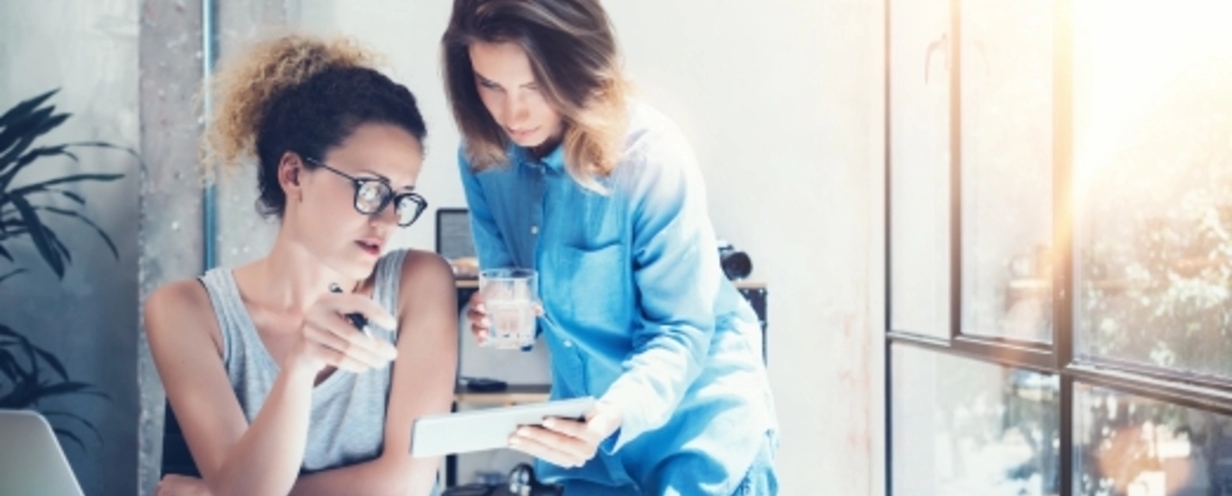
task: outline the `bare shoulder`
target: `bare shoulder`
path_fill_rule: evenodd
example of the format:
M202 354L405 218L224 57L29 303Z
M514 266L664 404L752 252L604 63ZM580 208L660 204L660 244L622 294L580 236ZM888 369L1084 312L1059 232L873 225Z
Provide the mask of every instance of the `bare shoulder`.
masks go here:
M211 303L204 287L195 279L184 279L165 284L152 292L145 302L144 311L146 333L152 341L174 340L178 341L187 340L194 341L201 338L203 333L217 343L217 331Z
M408 249L403 263L401 277L402 299L406 300L406 295L426 292L433 293L443 292L453 296L455 289L453 272L449 263L436 253L418 250Z
M401 310L400 314L412 319L419 319L434 315L443 316L456 314L456 292L453 272L450 264L436 253L418 250L407 249L402 266L398 304Z

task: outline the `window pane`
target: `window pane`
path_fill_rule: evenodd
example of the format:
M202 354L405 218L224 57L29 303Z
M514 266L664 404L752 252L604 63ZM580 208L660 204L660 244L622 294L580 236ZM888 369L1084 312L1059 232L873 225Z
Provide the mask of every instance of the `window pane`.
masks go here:
M1228 417L1090 386L1078 385L1075 389L1075 424L1074 489L1077 494L1097 496L1127 495L1132 496L1196 496L1232 494L1232 422Z
M925 334L944 338L949 336L950 272L950 205L949 98L950 0L894 0L889 3L890 21L890 109L891 287L891 326L893 330Z
M1037 0L1016 2L962 1L961 117L963 298L962 325L966 333L1042 342L1051 342L1051 286L1050 247L1052 239L1053 2Z
M894 494L908 494L914 496L1005 496L1056 495L1058 490L1058 441L1059 388L1057 378L900 345L892 349L892 482Z
M1197 373L1232 376L1232 301L1229 281L1232 274L1232 33L1226 21L1232 17L1232 2L1126 2L1089 0L1075 3L1075 206L1076 343L1078 354L1151 364Z

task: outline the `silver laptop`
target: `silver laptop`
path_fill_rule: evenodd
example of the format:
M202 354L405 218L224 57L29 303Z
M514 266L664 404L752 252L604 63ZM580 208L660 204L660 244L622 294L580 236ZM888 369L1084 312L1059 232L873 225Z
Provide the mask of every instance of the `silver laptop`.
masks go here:
M83 496L82 491L51 427L44 417L36 412L16 410L0 410L0 495L22 496L27 495L50 496Z

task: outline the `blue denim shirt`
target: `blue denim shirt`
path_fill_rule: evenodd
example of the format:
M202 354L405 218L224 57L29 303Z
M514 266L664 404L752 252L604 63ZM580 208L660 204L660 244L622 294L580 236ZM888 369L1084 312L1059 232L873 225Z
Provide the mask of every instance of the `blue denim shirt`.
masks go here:
M731 494L777 422L761 355L760 327L754 311L721 272L701 174L691 149L674 123L646 105L632 104L624 153L613 174L599 179L603 192L582 186L565 171L561 148L538 160L519 147L511 147L508 165L474 173L463 149L458 156L481 268L510 267L535 268L540 274L540 295L545 313L538 323L550 351L554 399L592 395L618 406L624 415L622 427L587 465L570 471L541 462L538 472L543 479L566 483L577 478L602 486L637 486L648 492L671 487L684 494ZM693 460L664 464L671 456L685 453Z

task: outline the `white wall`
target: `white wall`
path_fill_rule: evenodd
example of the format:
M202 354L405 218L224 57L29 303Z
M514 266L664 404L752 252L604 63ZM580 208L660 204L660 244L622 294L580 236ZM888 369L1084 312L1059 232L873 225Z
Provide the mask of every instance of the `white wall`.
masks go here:
M835 494L852 495L875 494L881 489L883 373L880 336L883 292L881 229L883 2L848 0L805 2L746 2L705 0L607 2L626 53L628 67L647 99L678 120L690 138L705 168L712 217L719 234L750 253L755 263L753 278L770 284L769 331L770 372L784 435L778 460L784 495Z
M882 203L883 129L883 2L878 0L842 0L754 2L726 0L622 0L606 2L625 52L628 68L644 98L677 120L689 136L705 168L713 220L719 234L752 255L755 265L753 278L770 284L770 370L784 436L778 460L784 495L835 494L851 495L880 494L883 484L883 371L881 334L883 307ZM300 2L289 8L288 22L313 31L350 33L388 55L391 74L417 94L429 126L428 155L419 186L434 207L465 206L453 158L458 139L446 107L439 69L439 38L445 26L451 2L352 0L345 2ZM432 249L434 218L430 215L397 239L400 244Z
M73 379L93 383L110 397L110 401L78 395L46 401L43 410L67 410L85 418L100 430L101 440L74 423L52 416L53 425L68 427L84 440L85 450L62 437L68 458L87 494L135 494L138 401L136 384L137 316L137 164L125 153L80 149L81 166L64 159L47 159L18 175L16 183L28 183L54 175L88 172L122 172L128 176L119 182L73 186L89 202L85 213L110 235L121 255L117 261L98 236L82 224L53 217L47 219L73 254L73 261L61 282L26 241L5 244L29 272L6 281L0 288L0 321L58 356ZM137 86L138 2L131 0L56 0L32 2L0 2L0 114L18 102L57 87L63 88L52 100L59 111L73 113L73 118L35 144L102 140L138 149ZM0 274L10 271L12 264L0 258Z

